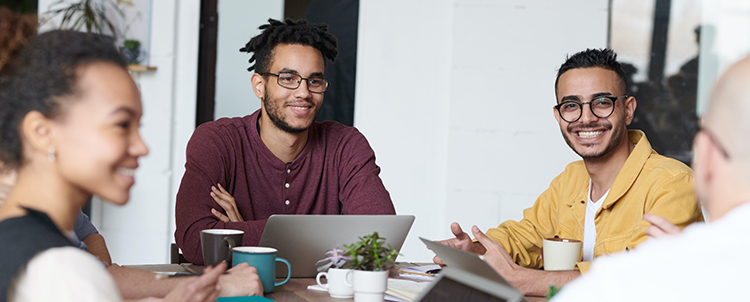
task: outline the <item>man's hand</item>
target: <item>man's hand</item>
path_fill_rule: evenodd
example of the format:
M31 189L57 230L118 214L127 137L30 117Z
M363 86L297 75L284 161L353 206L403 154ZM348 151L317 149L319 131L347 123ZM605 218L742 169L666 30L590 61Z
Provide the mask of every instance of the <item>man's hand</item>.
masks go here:
M525 269L514 262L510 256L502 246L488 237L482 232L481 232L477 226L473 226L472 229L474 236L484 247L486 251L483 255L485 263L486 262L510 282L513 283L509 278L516 276L516 271Z
M473 242L470 236L462 230L460 226L456 221L451 224L451 231L455 237L447 240L437 241L438 243L467 251L473 252L479 254L485 254L485 249L481 243ZM437 255L433 259L434 263L444 266L446 265Z
M226 211L226 215L212 208L211 213L224 222L240 222L244 221L236 206L235 199L219 184L211 187L212 192L210 194L215 201Z
M645 232L650 238L656 238L674 235L678 234L681 232L680 228L673 224L663 217L653 214L648 213L643 216L644 220L652 224L652 225L647 228Z
M223 262L214 267L206 267L200 277L183 281L174 288L164 297L163 301L196 302L211 301L215 301L219 295L221 288L218 283L219 277L225 271L227 264Z
M246 296L263 295L263 289L262 284L255 268L243 262L228 270L228 274L221 275L218 282L221 287L220 296L224 297L241 296Z
M580 275L580 271L576 270L566 271L545 271L523 267L515 263L503 247L499 243L495 242L488 237L475 226L472 226L472 232L474 236L486 249L484 256L484 261L492 267L525 296L546 296L549 286L553 284L560 287L568 283Z

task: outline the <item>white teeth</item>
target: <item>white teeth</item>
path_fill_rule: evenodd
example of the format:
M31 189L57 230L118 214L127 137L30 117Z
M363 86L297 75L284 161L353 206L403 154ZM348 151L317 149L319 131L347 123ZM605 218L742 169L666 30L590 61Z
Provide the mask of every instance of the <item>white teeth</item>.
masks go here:
M133 177L135 173L135 169L122 168L118 168L117 171L117 173L122 174L124 175Z
M589 131L587 132L578 132L578 136L582 138L590 138L595 137L600 135L605 131L600 131L592 132L594 131Z
M293 108L301 110L308 109L310 108L308 107L303 107L297 106L293 106Z

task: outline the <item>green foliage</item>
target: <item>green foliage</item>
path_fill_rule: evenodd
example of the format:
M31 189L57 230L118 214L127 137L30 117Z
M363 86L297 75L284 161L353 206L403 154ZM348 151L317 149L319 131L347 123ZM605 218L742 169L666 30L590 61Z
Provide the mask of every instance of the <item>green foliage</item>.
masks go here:
M546 296L546 299L549 300L560 291L562 287L558 288L554 285L550 285L549 291L548 292Z
M375 231L372 235L368 235L364 237L359 237L360 241L349 245L343 245L348 251L348 255L352 258L343 268L347 268L368 271L382 271L387 270L395 265L395 259L400 254L389 245L385 246L385 238L380 237Z
M58 29L84 30L90 33L104 34L104 28L108 29L115 39L120 34L116 27L105 13L108 7L122 18L124 18L124 13L120 8L117 1L109 0L83 0L69 4L63 0L59 0L50 5L50 10L45 13L45 19L50 19L58 15L62 15L62 20Z
M135 49L139 47L140 47L140 42L137 40L125 40L123 43L124 47L128 48L129 49Z

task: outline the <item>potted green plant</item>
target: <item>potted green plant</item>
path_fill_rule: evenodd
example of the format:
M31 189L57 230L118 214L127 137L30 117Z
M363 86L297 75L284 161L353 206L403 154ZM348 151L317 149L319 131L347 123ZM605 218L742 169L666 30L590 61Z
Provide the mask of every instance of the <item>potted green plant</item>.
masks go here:
M138 64L140 61L141 52L140 47L140 41L136 40L125 40L122 47L120 49L123 54L128 61L129 64Z
M44 15L44 19L49 20L59 15L63 16L58 29L68 29L113 36L113 40L117 38L120 34L117 28L107 15L107 12L114 12L122 18L124 18L124 13L119 5L122 3L132 6L132 2L124 0L81 0L73 3L69 3L64 0L60 0L51 4L49 10ZM105 29L109 30L106 33Z
M355 270L347 274L345 282L354 289L354 301L383 301L385 292L387 288L388 270L395 265L395 260L399 253L389 245L385 245L385 238L380 237L376 231L372 234L364 237L360 237L358 242L345 246L351 259L343 267ZM348 275L352 275L351 282Z

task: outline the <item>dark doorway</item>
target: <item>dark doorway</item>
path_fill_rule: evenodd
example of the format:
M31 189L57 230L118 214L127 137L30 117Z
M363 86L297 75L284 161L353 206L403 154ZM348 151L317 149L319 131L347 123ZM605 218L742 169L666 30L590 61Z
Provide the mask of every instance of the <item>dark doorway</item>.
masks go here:
M218 0L201 0L200 26L199 35L198 83L197 92L196 127L202 123L214 120L216 76L217 41L218 25Z

